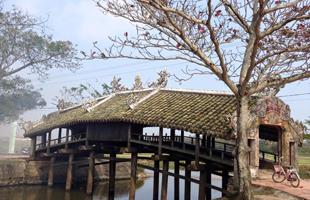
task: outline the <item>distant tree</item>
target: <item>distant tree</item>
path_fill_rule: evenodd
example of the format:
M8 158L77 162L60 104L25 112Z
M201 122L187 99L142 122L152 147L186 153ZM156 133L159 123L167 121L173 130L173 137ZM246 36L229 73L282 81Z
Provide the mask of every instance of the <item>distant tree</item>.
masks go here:
M122 36L110 38L114 42L112 46L104 50L94 41L94 50L89 54L82 52L85 59L96 59L125 58L155 60L185 60L204 68L188 75L201 74L214 74L219 80L223 81L236 96L237 103L237 146L234 152L237 162L237 175L239 184L238 199L253 199L248 158L249 151L247 130L249 97L267 88L277 87L300 80L310 78L309 62L310 54L310 0L285 1L277 0L232 1L224 0L215 1L207 0L102 0L94 0L102 12L126 19L134 24L136 28L136 32L129 32L125 30ZM177 56L170 56L172 51Z
M51 35L47 35L45 32L46 27L45 22L28 14L15 6L10 11L4 11L3 5L3 1L0 1L0 84L1 91L0 96L2 103L6 101L6 104L1 104L0 109L0 123L8 122L10 118L14 119L27 110L33 109L46 103L41 97L40 91L34 89L29 80L19 77L17 73L28 68L31 73L38 74L40 81L48 79L48 70L54 68L69 69L73 71L77 69L82 65L74 58L77 51L74 46L70 41L54 41ZM22 99L15 99L18 97Z

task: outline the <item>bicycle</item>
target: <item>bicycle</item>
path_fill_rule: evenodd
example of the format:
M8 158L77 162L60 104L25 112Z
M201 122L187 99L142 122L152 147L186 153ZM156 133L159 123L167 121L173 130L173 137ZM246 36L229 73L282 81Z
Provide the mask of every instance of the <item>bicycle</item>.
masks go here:
M280 183L283 182L286 178L288 182L289 180L291 184L294 187L298 187L300 183L300 178L297 172L296 171L292 171L293 166L286 166L286 167L288 170L288 172L286 173L282 166L282 156L279 160L279 165L274 165L275 172L274 173L272 176L273 181L277 183Z

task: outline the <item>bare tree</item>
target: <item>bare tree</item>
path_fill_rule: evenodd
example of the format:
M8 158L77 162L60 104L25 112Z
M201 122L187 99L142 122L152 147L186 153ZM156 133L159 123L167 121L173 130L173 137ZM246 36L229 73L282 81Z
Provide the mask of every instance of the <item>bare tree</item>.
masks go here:
M197 0L95 0L96 4L104 14L109 14L127 19L136 26L136 33L124 32L124 36L109 38L115 43L110 47L102 50L95 41L94 50L89 54L82 52L84 59L128 58L154 60L174 60L178 59L185 60L203 67L198 73L214 74L229 87L236 97L238 122L237 135L237 146L235 154L237 161L239 188L238 199L253 199L248 159L249 148L247 142L247 126L249 97L267 88L278 86L309 78L310 74L308 61L310 56L310 0L285 1L279 0L256 0L252 1L246 0L241 1L231 0L207 1ZM168 56L171 52L177 52L180 56ZM227 44L230 44L236 48L227 48Z

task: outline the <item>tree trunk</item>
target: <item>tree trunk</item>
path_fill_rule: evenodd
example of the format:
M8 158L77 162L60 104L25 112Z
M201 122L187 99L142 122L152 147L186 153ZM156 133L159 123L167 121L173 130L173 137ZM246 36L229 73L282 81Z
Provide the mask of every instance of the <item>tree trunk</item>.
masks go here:
M237 170L238 176L239 190L238 199L246 200L250 200L254 199L253 193L251 187L251 177L249 163L249 153L250 149L248 146L248 136L247 132L248 114L248 102L249 100L247 96L245 96L237 98L237 118L238 116L237 122L238 126L237 127L237 147L235 150L235 154L237 161Z

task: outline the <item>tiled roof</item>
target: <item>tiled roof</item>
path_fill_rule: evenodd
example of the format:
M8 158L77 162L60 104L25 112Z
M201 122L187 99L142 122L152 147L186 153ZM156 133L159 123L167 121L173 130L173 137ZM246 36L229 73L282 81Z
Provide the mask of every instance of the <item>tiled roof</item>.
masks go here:
M119 121L140 124L147 126L159 126L192 132L202 134L211 134L217 137L225 139L230 139L236 137L230 131L230 124L226 117L227 113L233 113L236 109L236 101L234 95L228 92L201 91L193 90L167 89L159 89L157 93L155 90L143 90L139 92L124 92L118 93L99 105L89 112L80 106L61 112L58 116L47 121L37 126L25 133L26 138L27 137L47 132L59 127L66 127L75 124L93 122L114 122ZM140 101L132 109L127 103L128 98L134 95L139 97Z

